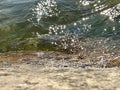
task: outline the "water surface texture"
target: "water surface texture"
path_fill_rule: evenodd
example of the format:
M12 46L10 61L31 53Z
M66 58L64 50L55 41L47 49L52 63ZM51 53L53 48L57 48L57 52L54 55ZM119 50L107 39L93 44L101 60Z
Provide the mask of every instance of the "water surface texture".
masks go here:
M38 49L47 50L45 49L51 50L55 50L59 48L64 49L66 52L71 53L76 53L80 52L88 54L91 52L96 53L94 52L105 53L110 53L110 55L115 55L119 57L120 51L120 39L119 41L120 35L120 0L19 0L21 1L15 0L0 0L0 51L19 50L40 50Z

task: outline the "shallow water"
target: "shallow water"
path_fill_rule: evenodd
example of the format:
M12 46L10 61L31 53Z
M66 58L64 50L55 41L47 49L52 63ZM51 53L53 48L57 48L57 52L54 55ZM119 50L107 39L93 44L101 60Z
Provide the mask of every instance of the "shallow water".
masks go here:
M58 47L63 49L69 53L70 52L74 53L83 52L85 53L92 52L110 53L111 55L115 54L113 55L119 56L120 52L120 39L119 41L120 35L120 1L118 0L64 0L20 0L22 1L14 0L1 0L0 3L0 51L19 50L36 50L40 49L45 50L45 49L50 50L56 50ZM52 46L56 46L55 48Z

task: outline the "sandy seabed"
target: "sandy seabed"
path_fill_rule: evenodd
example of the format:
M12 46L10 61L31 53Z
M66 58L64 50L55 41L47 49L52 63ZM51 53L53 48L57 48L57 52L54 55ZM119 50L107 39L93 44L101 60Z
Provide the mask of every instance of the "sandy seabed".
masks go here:
M118 67L104 68L106 67L101 66L101 64L97 63L91 63L86 60L81 56L82 57L75 55L69 55L58 52L46 52L40 51L42 52L24 53L15 53L1 54L0 59L0 90L120 90L120 68Z

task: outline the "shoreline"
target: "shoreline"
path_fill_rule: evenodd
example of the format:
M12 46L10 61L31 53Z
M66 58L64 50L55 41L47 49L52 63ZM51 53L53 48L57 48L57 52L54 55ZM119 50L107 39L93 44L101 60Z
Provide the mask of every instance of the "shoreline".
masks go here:
M71 67L80 68L90 67L101 68L105 68L120 67L120 56L114 56L108 53L109 54L94 53L90 52L92 53L88 55L82 53L81 55L81 53L75 54L69 54L61 52L51 51L24 51L14 52L10 51L12 52L1 53L0 56L0 63L2 66L2 63L7 63L11 64L14 63L21 63L33 65L38 65L42 67L48 66L49 67L69 67L67 68Z

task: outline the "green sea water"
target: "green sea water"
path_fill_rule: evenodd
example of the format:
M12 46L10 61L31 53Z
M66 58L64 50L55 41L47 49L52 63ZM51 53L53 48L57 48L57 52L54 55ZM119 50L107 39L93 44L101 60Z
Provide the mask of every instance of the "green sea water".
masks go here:
M58 51L62 49L66 50L70 49L72 51L76 51L76 48L81 50L82 48L89 51L93 51L108 52L120 54L120 46L120 0L19 0L21 1L15 0L0 0L0 52L8 51L35 50L58 50Z

